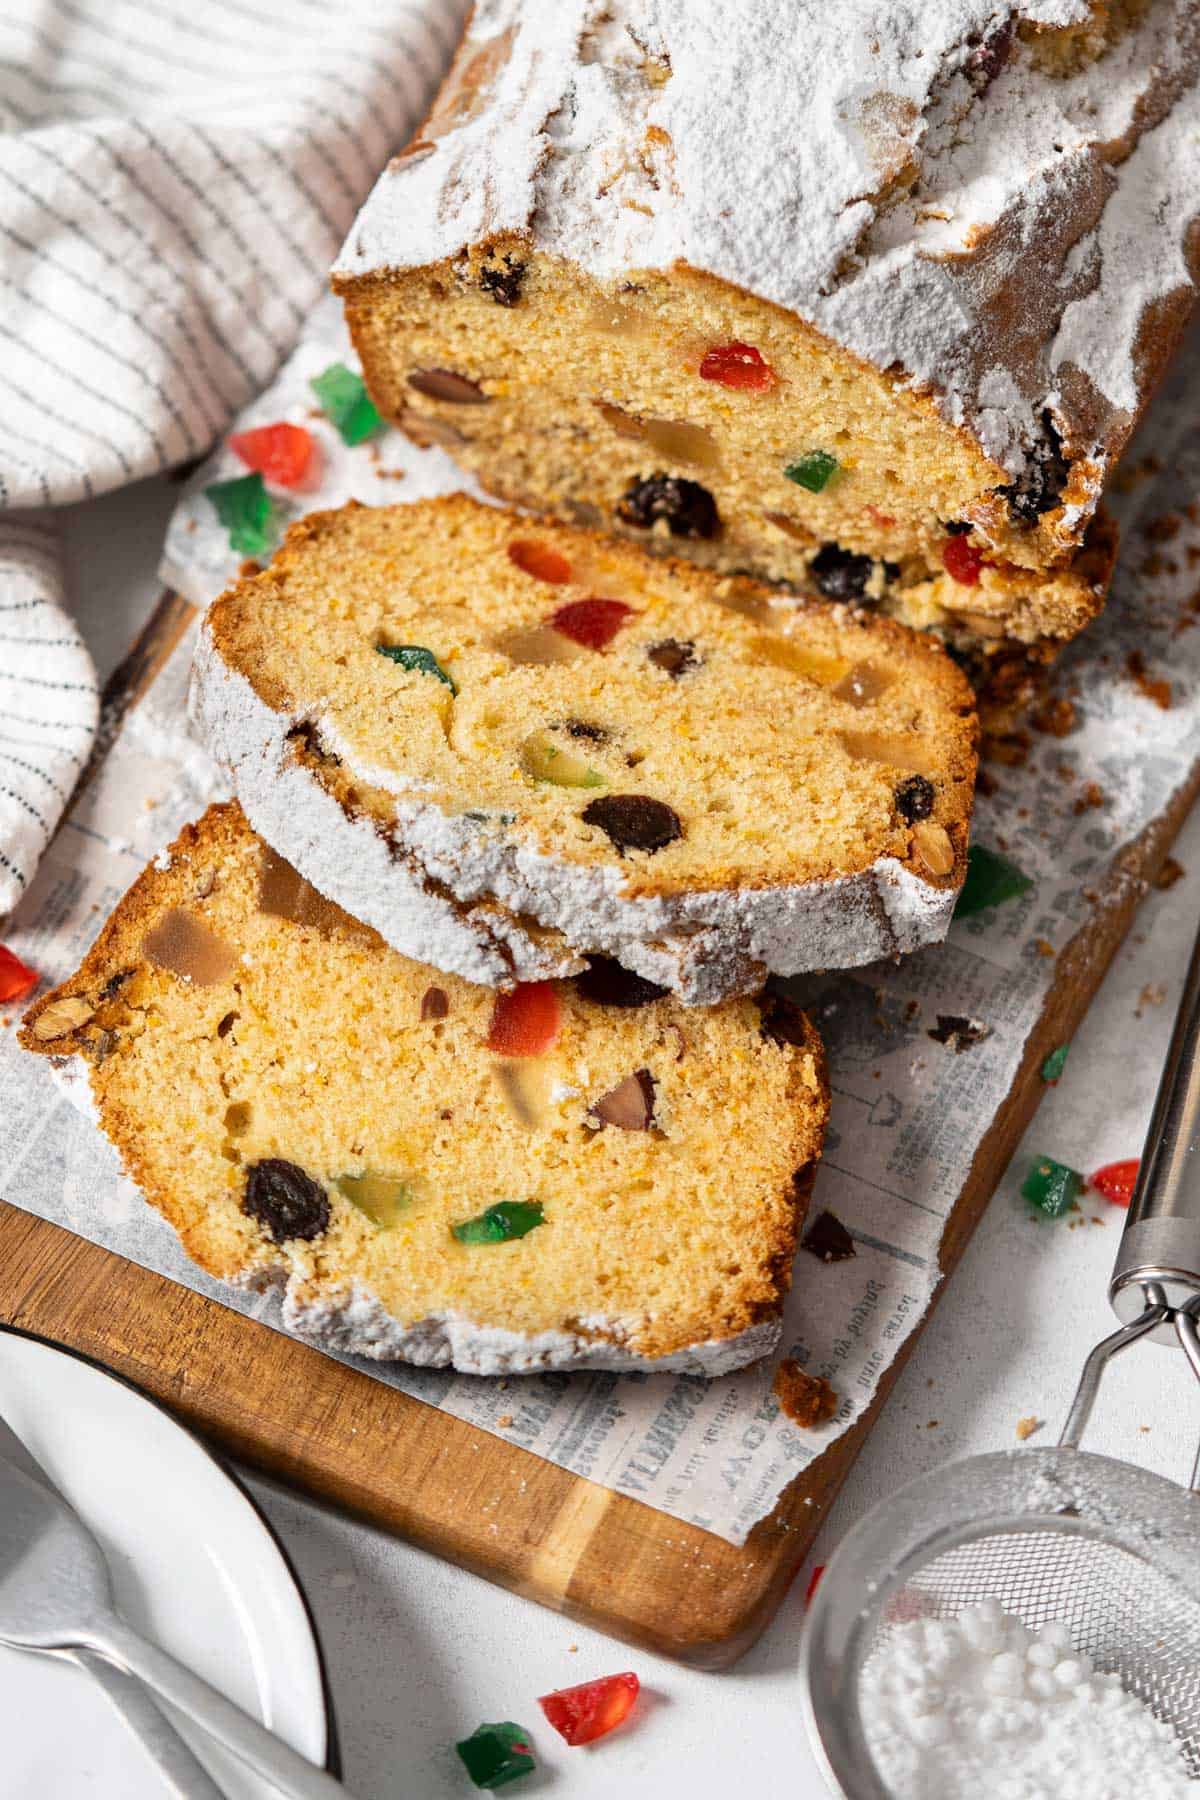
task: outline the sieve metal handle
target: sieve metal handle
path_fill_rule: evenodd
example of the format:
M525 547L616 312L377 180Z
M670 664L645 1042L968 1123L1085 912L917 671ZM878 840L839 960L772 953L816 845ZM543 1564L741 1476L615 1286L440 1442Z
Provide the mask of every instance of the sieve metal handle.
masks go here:
M1194 946L1147 1135L1138 1178L1110 1281L1109 1298L1118 1316L1129 1323L1140 1318L1147 1307L1149 1283L1161 1290L1169 1307L1179 1309L1200 1298L1200 934ZM1174 1327L1165 1320L1155 1334L1170 1337Z

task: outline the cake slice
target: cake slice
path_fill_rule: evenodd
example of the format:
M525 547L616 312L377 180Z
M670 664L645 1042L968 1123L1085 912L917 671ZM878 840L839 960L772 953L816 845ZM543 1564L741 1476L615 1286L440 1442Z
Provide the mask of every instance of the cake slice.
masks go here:
M567 971L602 953L697 1004L757 990L768 975L859 964L942 937L963 877L975 762L973 702L964 676L931 639L850 607L775 601L773 590L650 557L633 546L511 514L458 495L419 504L313 515L293 528L270 568L238 583L210 609L202 630L193 691L195 717L257 831L323 892L407 954L493 986Z
M404 958L320 896L253 835L236 803L213 807L134 883L76 974L30 1009L21 1032L26 1049L84 1060L100 1121L144 1195L174 1225L190 1257L218 1280L257 1288L280 1283L288 1327L340 1351L490 1373L541 1368L666 1368L718 1374L771 1350L829 1104L820 1041L802 1014L782 1004L744 1000L693 1013L609 965L570 982L531 984L503 997Z
M620 532L708 563L865 601L941 634L1010 681L1016 656L1048 657L1098 611L1112 567L1113 533L1097 516L1098 500L1194 303L1200 209L1200 18L1193 0L955 0L937 7L704 0L670 8L640 0L490 0L478 5L437 103L410 146L387 167L350 233L334 275L375 404L419 440L436 438L500 498Z

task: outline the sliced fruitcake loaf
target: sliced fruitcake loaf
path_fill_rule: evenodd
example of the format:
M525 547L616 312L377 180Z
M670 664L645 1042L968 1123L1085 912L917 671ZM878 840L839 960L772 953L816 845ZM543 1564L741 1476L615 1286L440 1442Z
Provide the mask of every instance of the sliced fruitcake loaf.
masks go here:
M318 895L252 834L239 807L215 806L133 885L77 972L27 1013L21 1042L44 1055L84 1058L101 1124L149 1201L171 1221L191 1258L220 1281L284 1288L284 1320L296 1331L343 1351L490 1373L548 1367L731 1369L772 1349L829 1101L819 1038L799 1011L745 999L693 1013L609 964L570 982L529 984L502 996L406 959Z
M202 631L193 690L194 713L256 830L320 889L407 954L500 987L599 951L697 1003L759 988L768 974L857 965L943 936L963 877L975 763L973 702L965 678L933 640L849 607L778 600L773 590L650 557L632 545L511 514L458 495L419 504L313 515L293 528L270 568L238 583L211 608Z
M386 169L349 236L334 276L376 405L418 439L436 437L501 498L635 535L722 568L799 583L833 597L861 597L1008 668L1019 644L1045 657L1098 610L1112 566L1112 530L1092 524L1103 487L1165 364L1194 299L1200 231L1200 14L1193 0L950 0L929 8L856 0L797 8L793 0L481 0L437 103L412 143Z

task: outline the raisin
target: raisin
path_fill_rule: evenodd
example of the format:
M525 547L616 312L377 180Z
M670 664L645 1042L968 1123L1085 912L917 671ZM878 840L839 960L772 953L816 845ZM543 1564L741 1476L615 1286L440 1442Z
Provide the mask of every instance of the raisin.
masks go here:
M634 479L617 507L617 516L625 523L641 529L649 529L660 519L666 520L671 535L684 538L711 539L721 529L718 511L711 493L699 483L657 472L648 477Z
M810 1043L811 1034L806 1015L796 1003L784 995L768 993L761 1000L761 1033L776 1043L805 1047Z
M683 836L683 826L676 812L664 802L647 796L634 794L617 794L599 797L588 804L581 813L584 822L602 829L619 851L636 850L654 853Z
M1030 526L1036 525L1041 514L1057 507L1070 474L1070 467L1062 451L1062 441L1049 410L1042 413L1043 441L1032 448L1030 465L1018 480L997 490L1017 516Z
M974 528L972 522L962 520L946 521L943 528L948 536L964 536L970 533Z
M615 960L604 956L592 956L587 969L577 977L576 985L580 996L593 1003L624 1008L639 1008L663 997L669 990L628 969Z
M827 598L844 601L860 597L864 592L873 570L873 560L867 555L856 554L845 550L835 543L828 543L820 550L809 565L809 570L819 591Z
M481 290L489 294L495 303L507 308L514 307L520 298L526 270L526 263L506 254L499 265L490 265L482 269L479 280Z
M1013 23L1009 19L1004 25L984 38L968 55L964 69L967 80L978 97L982 96L1002 70L1009 59L1013 41Z
M323 1187L294 1164L282 1159L270 1158L255 1163L249 1168L242 1210L247 1216L257 1219L277 1245L289 1240L312 1240L322 1235L329 1226L331 1212L329 1198Z
M478 383L454 371L438 368L413 370L408 376L408 384L417 391L434 400L459 404L484 404L488 398Z
M605 745L609 740L609 733L604 727L588 722L575 719L567 719L561 728L572 738Z
M935 797L934 787L926 777L916 774L909 777L896 788L894 797L896 809L907 822L913 823L929 817L933 809Z
M647 653L649 660L657 667L663 670L673 679L679 679L682 675L699 666L701 659L697 656L694 642L690 640L685 641L669 638L649 646Z

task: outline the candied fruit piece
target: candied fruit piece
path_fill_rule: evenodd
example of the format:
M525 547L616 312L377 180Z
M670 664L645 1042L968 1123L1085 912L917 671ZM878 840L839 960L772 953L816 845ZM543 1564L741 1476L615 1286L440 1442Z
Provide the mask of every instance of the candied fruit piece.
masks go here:
M423 993L420 1009L420 1018L422 1022L442 1020L449 1014L449 1000L445 990L437 986L431 986Z
M825 1571L826 1565L820 1564L813 1567L806 1588L804 1600L804 1606L806 1610L811 1603Z
M276 545L276 510L266 491L261 473L254 473L206 486L204 492L227 531L231 549L247 557L268 556Z
M361 926L305 879L290 863L264 844L261 853L257 907L264 913L289 920L300 925L324 931L337 930L369 932L371 928Z
M846 659L811 650L796 640L776 634L764 634L753 639L751 645L754 654L773 666L804 676L820 686L833 687L843 679L850 666Z
M642 529L649 529L659 520L665 521L671 535L684 538L710 539L717 535L721 525L716 505L710 492L700 484L658 471L648 477L635 479L629 486L616 509L618 518L627 524Z
M848 755L856 760L876 762L926 775L936 768L936 750L914 732L874 733L845 729L837 734Z
M243 1213L258 1220L277 1245L292 1240L312 1240L322 1235L329 1226L331 1214L329 1198L324 1188L296 1165L283 1159L269 1157L248 1167L246 1189L240 1206Z
M456 1240L467 1245L480 1245L512 1241L521 1238L544 1223L543 1207L540 1202L503 1201L493 1204L476 1216L451 1226L451 1231Z
M690 463L700 467L714 467L719 463L720 453L715 440L706 428L687 421L638 415L606 402L597 402L597 408L608 425L620 436L645 443L651 450L669 462Z
M825 1263L835 1263L854 1258L857 1254L854 1240L847 1228L832 1212L823 1209L803 1238L802 1248Z
M609 1125L625 1130L643 1131L650 1129L654 1120L656 1085L654 1078L646 1068L636 1071L595 1101L589 1109L589 1120L598 1128Z
M596 1004L628 1008L639 1008L663 997L670 990L626 968L614 959L597 955L592 957L587 968L576 979L577 992L584 998Z
M896 678L893 671L870 661L863 661L853 665L843 680L833 689L834 697L845 700L855 707L861 708L871 704L892 686Z
M777 377L757 348L739 341L733 341L712 347L704 354L699 366L699 377L730 389L760 393L769 391L777 385Z
M516 627L498 634L491 640L494 648L515 663L530 666L552 666L578 661L583 648L561 634L550 625L544 623L526 627Z
M492 1065L492 1074L507 1106L522 1127L527 1130L537 1130L545 1123L552 1084L552 1073L544 1061L538 1058L499 1061Z
M510 1721L481 1724L468 1738L457 1742L456 1750L476 1788L493 1790L506 1785L534 1771L535 1763L528 1739L529 1735L522 1727Z
M815 494L823 491L839 467L838 459L831 454L822 450L815 450L806 454L784 468L783 473L788 480Z
M635 610L622 601L603 597L591 597L564 604L550 616L547 623L570 640L586 648L600 652L610 644L627 619L634 615Z
M457 695L457 686L432 651L424 647L407 645L399 646L377 645L377 651L406 670L433 676L448 687L453 695Z
M1007 858L978 844L972 844L969 849L967 874L954 911L954 918L966 917L1023 895L1033 886L1032 880Z
M286 422L278 422L235 434L229 439L230 446L247 467L262 474L265 479L284 487L297 487L315 474L318 455L316 441L305 427Z
M979 584L983 561L981 552L965 535L950 536L942 547L942 563L947 573L960 585L975 586Z
M539 1697L538 1701L548 1721L570 1747L594 1742L621 1724L629 1714L637 1698L640 1684L634 1672L623 1672L616 1675L583 1683Z
M848 552L834 542L823 546L809 565L809 572L821 594L833 600L850 600L862 596L870 579L874 565L871 557Z
M557 989L551 980L518 983L510 992L500 994L495 1001L486 1042L487 1049L498 1055L513 1057L527 1057L545 1054L554 1044L561 1026L561 1010Z
M194 915L181 908L171 908L155 923L142 940L141 952L159 967L201 987L217 985L231 974L237 963L236 953Z
M935 791L932 783L924 775L914 774L896 788L894 798L897 811L910 824L930 817L935 801Z
M12 952L0 945L0 1003L6 1003L21 999L33 990L39 979L38 974L26 965Z
M1049 1085L1054 1085L1060 1080L1065 1068L1070 1047L1069 1043L1057 1047L1044 1059L1041 1069L1041 1079Z
M381 1231L393 1228L411 1204L413 1193L411 1181L407 1178L368 1170L358 1175L347 1175L336 1178L334 1185L355 1207Z
M1140 1159L1128 1159L1106 1165L1097 1170L1089 1177L1088 1184L1103 1195L1110 1203L1126 1208L1131 1204L1140 1169Z
M619 852L634 849L654 853L683 836L683 826L676 812L664 802L642 795L617 794L598 798L588 803L581 815L584 822L602 829Z
M584 760L556 744L548 731L538 731L523 740L519 750L520 765L524 773L533 780L564 787L592 788L606 785L605 778Z
M1040 1158L1033 1165L1022 1184L1021 1195L1049 1218L1058 1218L1070 1211L1083 1187L1083 1178L1079 1172L1050 1158Z
M336 427L345 444L352 446L364 441L382 427L384 421L367 393L362 377L341 363L334 363L309 383L324 413Z
M537 540L514 540L507 545L507 555L517 568L537 579L556 585L568 583L572 577L571 565L566 557L548 545Z

